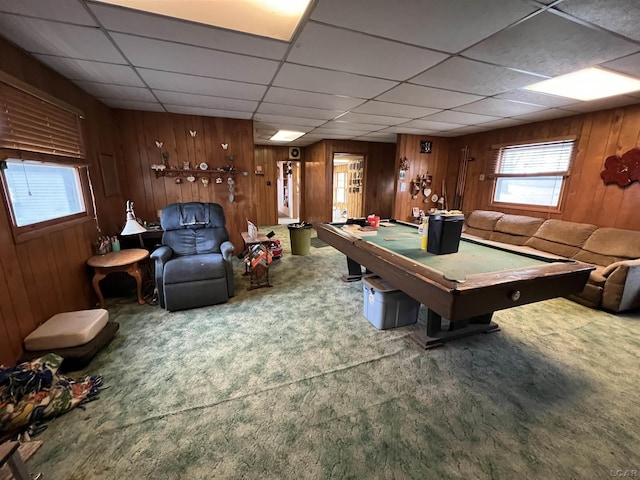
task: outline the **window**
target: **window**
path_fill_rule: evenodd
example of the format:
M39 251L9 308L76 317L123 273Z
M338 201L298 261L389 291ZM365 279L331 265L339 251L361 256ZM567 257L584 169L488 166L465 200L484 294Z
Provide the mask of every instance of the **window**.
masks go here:
M346 173L342 172L337 173L336 192L336 203L345 203L346 201L345 191L346 181Z
M562 192L565 182L568 178L575 139L565 140L528 144L505 146L498 148L492 164L491 174L495 177L494 184L493 203L505 203L541 207L545 209L559 209Z
M72 216L86 211L79 169L77 167L51 163L44 163L7 159L5 172L6 188L13 220L17 228Z

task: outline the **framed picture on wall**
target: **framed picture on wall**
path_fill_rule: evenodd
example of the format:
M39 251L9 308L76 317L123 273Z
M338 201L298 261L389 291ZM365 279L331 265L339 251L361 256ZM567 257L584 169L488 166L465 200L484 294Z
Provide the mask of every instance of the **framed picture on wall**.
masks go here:
M116 162L114 156L110 154L99 153L99 160L103 183L105 197L119 196L121 194Z

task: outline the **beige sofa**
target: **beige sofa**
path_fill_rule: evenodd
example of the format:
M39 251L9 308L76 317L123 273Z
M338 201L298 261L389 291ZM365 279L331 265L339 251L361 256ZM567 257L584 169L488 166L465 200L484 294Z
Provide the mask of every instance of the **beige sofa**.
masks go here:
M569 298L584 305L594 308L600 308L614 312L622 312L640 307L640 232L551 219L547 220L535 217L506 214L494 211L476 210L467 215L463 232L464 236L518 246L520 250L540 251L592 264L597 268L591 273L587 284L582 292Z

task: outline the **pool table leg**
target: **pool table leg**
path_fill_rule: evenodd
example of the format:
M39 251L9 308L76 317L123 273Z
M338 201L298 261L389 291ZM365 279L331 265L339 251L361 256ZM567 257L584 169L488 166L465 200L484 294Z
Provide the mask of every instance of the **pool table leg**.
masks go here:
M346 282L352 282L361 280L363 275L362 270L362 266L358 263L353 260L349 257L347 257L348 274L341 275L342 280Z
M428 309L427 324L426 329L419 330L413 337L423 348L428 349L442 346L445 342L472 335L479 333L491 333L499 330L499 325L491 321L492 313L478 316L465 320L450 322L448 330L442 330L442 317L438 314L430 309Z

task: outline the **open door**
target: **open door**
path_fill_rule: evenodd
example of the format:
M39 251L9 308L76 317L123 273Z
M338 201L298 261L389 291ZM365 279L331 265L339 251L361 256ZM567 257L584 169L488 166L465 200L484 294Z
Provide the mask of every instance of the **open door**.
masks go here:
M300 188L301 168L300 161L293 160L283 161L278 162L277 195L278 217L278 224L284 224L294 223L300 221Z
M364 216L364 175L365 157L362 155L343 153L334 153L333 160L333 189L332 222L344 222L347 218L360 217Z

